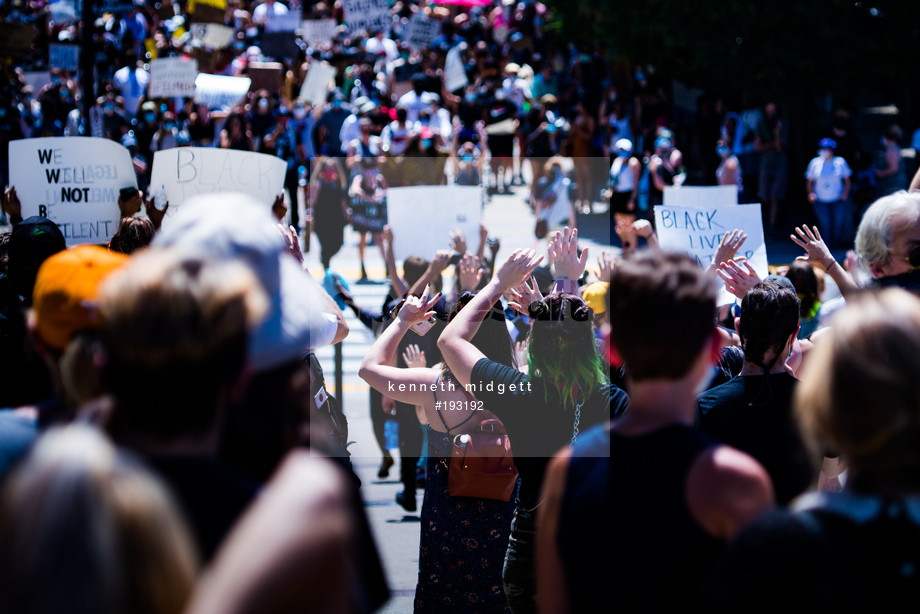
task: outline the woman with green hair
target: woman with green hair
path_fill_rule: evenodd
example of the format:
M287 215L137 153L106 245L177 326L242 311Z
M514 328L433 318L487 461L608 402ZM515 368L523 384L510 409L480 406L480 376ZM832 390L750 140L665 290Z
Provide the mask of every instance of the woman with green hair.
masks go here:
M578 294L575 282L584 271L588 250L584 249L579 257L577 247L577 230L558 232L548 249L554 262L556 280L548 297L541 297L534 282L530 287L525 282L542 259L530 251L515 250L494 277L442 332L438 345L455 378L502 421L508 434L521 480L503 572L506 597L513 612L535 612L536 588L534 558L535 511L540 501L540 489L548 462L557 450L576 441L580 431L623 414L628 404L626 393L609 384L606 363L596 349L592 326L593 312ZM490 360L471 342L493 303L507 292L517 300L511 306L532 318L528 355L528 375Z

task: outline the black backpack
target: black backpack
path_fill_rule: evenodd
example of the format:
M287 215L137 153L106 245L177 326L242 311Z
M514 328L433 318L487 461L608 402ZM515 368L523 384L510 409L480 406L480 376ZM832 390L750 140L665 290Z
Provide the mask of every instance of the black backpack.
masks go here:
M308 369L310 376L310 420L312 425L315 421L321 425L319 429L310 428L313 433L319 432L323 434L323 441L319 442L311 441L311 447L315 446L348 469L359 487L361 482L353 470L350 459L350 453L347 448L352 442L348 441L348 422L335 397L329 394L326 387L322 368L314 353L310 352L303 356L303 364Z

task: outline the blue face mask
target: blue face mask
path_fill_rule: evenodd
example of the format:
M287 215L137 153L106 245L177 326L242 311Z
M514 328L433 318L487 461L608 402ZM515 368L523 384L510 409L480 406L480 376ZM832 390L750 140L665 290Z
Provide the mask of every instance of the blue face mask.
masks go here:
M341 108L342 104L342 101L337 99L332 102L333 108L337 108L335 109Z
M617 152L617 156L621 158L629 158L631 154L632 153L628 150L621 150Z
M432 144L432 140L430 139L423 139L421 142L422 148L426 149L430 148Z
M730 151L730 149L726 146L716 146L715 150L717 154L720 158L723 158L729 155Z
M462 153L460 157L461 161L469 163L473 161L473 155L468 153Z
M465 100L470 103L474 102L477 98L477 94L474 92L466 92L465 95Z
M156 121L156 114L154 113L146 113L145 115L145 119L148 123L152 123Z
M168 123L164 126L166 130L172 130L176 128L176 124L174 123Z

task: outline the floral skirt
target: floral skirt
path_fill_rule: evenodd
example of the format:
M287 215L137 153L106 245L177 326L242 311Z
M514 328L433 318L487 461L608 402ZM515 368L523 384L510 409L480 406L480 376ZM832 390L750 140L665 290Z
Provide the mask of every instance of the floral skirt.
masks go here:
M429 454L425 496L421 514L421 528L419 562L419 575L414 606L414 613L456 613L483 614L495 612L510 612L503 589L502 569L508 542L516 494L507 502L467 497L451 497L448 493L448 470L443 463L449 462L452 440L451 436L428 428Z

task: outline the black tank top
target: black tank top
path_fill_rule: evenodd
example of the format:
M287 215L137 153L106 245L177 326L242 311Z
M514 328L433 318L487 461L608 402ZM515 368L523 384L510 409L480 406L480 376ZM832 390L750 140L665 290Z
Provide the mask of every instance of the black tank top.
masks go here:
M722 550L724 543L708 534L691 515L686 498L686 482L690 467L700 454L718 443L706 435L688 427L675 425L636 437L621 436L604 427L576 443L568 472L561 510L559 540L572 612L600 611L600 607L631 611L675 611L697 601L703 579Z

